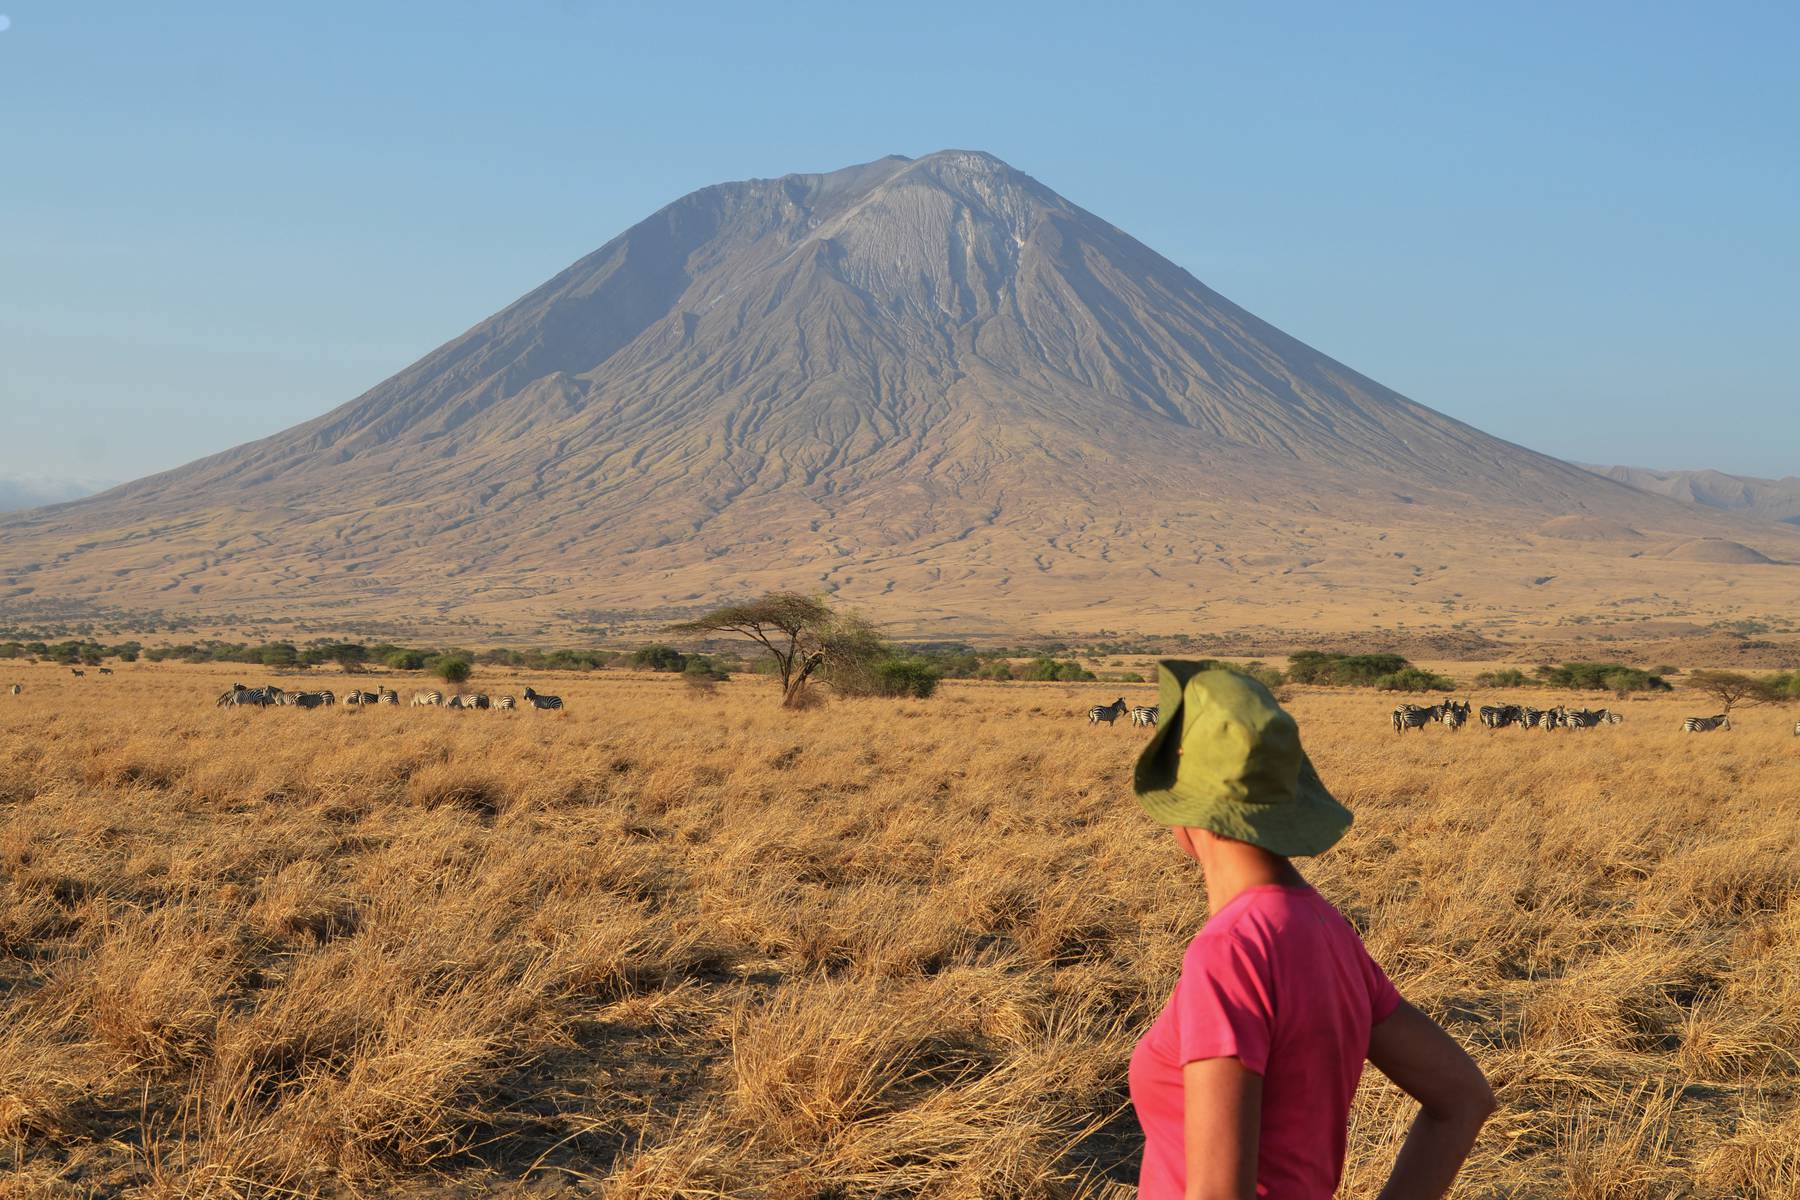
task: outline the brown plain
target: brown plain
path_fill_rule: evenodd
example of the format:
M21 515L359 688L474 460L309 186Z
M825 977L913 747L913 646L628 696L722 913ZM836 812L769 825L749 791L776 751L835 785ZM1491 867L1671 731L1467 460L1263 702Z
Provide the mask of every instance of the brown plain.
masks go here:
M25 694L0 701L0 1194L42 1196L1067 1196L1127 1196L1136 1137L1124 1090L1127 1054L1171 987L1184 944L1206 916L1198 876L1131 801L1126 774L1143 732L1086 726L1081 713L1120 686L947 684L932 701L836 702L803 713L779 712L766 681L736 680L708 696L653 676L478 679L493 694L534 682L567 698L566 714L213 709L228 670L143 664L103 681L19 666ZM1447 1024L1493 1079L1503 1107L1480 1141L1458 1197L1793 1197L1800 1186L1800 877L1791 714L1745 709L1731 734L1680 735L1690 696L1624 702L1625 725L1589 732L1389 731L1390 696L1298 690L1290 699L1323 776L1359 817L1345 843L1306 869L1357 925L1407 996ZM1373 1196L1410 1115L1404 1099L1371 1077L1355 1112L1345 1197Z

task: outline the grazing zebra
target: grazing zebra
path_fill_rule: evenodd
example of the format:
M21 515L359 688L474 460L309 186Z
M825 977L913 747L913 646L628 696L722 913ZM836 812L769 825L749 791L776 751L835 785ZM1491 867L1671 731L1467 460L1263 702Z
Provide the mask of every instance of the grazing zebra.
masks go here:
M1479 712L1481 723L1486 727L1492 729L1502 728L1522 720L1525 711L1517 705L1507 705L1503 706L1482 706Z
M102 667L98 669L98 674L104 676L109 676L115 673L111 668Z
M517 705L517 701L515 697L509 694L498 697L494 702L494 708L502 710L511 711L515 709Z
M1708 732L1720 729L1731 730L1728 714L1719 714L1708 717L1690 717L1685 719L1682 727L1684 732L1690 733L1701 732Z
M543 695L536 692L529 686L524 689L522 694L525 701L537 710L558 710L563 708L563 701L559 696Z
M1159 706L1137 706L1132 708L1130 714L1133 727L1156 727L1158 723Z
M1468 720L1465 708L1460 708L1453 704L1443 713L1442 722L1448 729L1454 731L1460 729Z
M1116 720L1130 710L1121 696L1109 705L1095 705L1088 710L1088 719L1091 726L1103 721L1111 727Z
M441 692L435 690L415 692L411 700L411 707L440 706L444 705L444 698Z
M313 708L331 706L334 702L334 696L329 690L319 692L305 692L295 693L292 700L294 706L302 708Z
M376 692L353 689L345 695L343 702L346 706L366 706L378 703L379 698Z
M378 700L379 704L399 705L399 698L396 690L378 685Z
M71 668L71 674L76 677L85 677L85 672L79 669Z
M460 694L449 696L444 706L449 709L460 710L465 707L464 699Z
M22 694L22 685L15 683L10 686L9 691L11 695L16 696Z
M1605 721L1602 713L1584 709L1564 713L1562 717L1563 727L1574 729L1587 729L1596 728Z
M1624 723L1625 718L1624 714L1602 709L1601 712L1606 722L1611 725L1619 725Z
M1429 708L1410 704L1402 704L1394 709L1391 716L1392 726L1396 733L1402 733L1407 729L1418 729L1422 731L1427 723L1434 719L1435 706Z
M271 688L250 688L238 682L232 689L221 696L216 703L217 706L242 707L254 707L263 708L279 702L270 694Z
M486 710L490 708L490 699L486 694L477 693L465 699L465 708L471 708L479 710Z
M1796 722L1794 730L1795 736L1800 737L1800 722ZM14 685L12 690L15 695L19 694L20 689L18 685Z

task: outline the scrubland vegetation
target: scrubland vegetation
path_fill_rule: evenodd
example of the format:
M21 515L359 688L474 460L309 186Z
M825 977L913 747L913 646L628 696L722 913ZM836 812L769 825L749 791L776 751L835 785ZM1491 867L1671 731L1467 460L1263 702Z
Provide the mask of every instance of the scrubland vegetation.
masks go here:
M1084 725L1093 685L945 683L932 700L847 700L783 711L771 680L738 678L701 691L666 673L529 679L482 667L481 687L500 693L534 681L567 698L566 714L213 709L226 668L138 664L103 682L18 663L25 693L0 705L0 1195L211 1197L603 1194L618 1197L1120 1196L1134 1179L1136 1132L1124 1091L1129 1048L1162 1003L1205 908L1198 875L1131 801L1126 778L1143 732ZM1311 755L1358 822L1343 844L1304 869L1359 926L1404 992L1472 1047L1502 1102L1457 1196L1603 1200L1800 1195L1800 794L1791 709L1748 709L1733 733L1678 734L1692 694L1626 701L1627 724L1588 732L1389 731L1384 694L1288 685ZM1358 1102L1344 1196L1373 1197L1410 1110L1374 1076Z

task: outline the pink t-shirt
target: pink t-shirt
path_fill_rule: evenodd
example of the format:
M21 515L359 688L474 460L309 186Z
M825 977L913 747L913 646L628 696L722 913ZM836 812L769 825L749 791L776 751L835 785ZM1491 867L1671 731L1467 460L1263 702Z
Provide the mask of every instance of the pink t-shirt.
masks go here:
M1401 998L1346 919L1312 888L1271 885L1246 889L1211 917L1190 944L1174 994L1132 1055L1129 1088L1146 1141L1140 1177L1139 1200L1180 1200L1185 1185L1183 1067L1191 1061L1232 1056L1264 1078L1256 1194L1278 1200L1330 1200L1341 1177L1346 1147L1348 1114L1368 1050L1371 1027L1391 1014Z

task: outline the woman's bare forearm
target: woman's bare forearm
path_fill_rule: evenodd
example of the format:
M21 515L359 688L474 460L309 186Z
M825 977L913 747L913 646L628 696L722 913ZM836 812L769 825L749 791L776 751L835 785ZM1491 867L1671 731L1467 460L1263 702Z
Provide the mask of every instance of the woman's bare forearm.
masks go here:
M1485 1106L1439 1116L1422 1110L1412 1125L1389 1177L1377 1200L1438 1200L1447 1192L1471 1150L1489 1111Z

